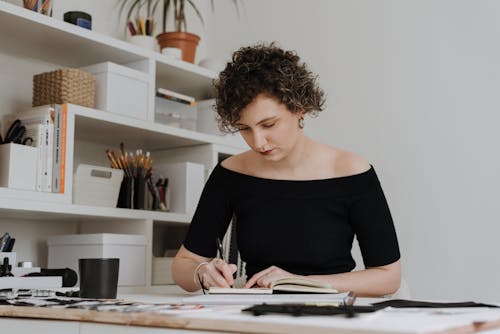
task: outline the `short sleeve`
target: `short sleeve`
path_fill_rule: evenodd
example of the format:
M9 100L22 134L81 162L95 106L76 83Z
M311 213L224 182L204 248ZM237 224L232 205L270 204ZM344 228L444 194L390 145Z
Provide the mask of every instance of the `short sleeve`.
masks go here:
M349 215L355 233L359 243L365 267L373 267L386 265L397 261L400 257L399 247L397 237L392 218L385 196L375 173L373 175L374 179L369 183L364 192L357 197L350 206Z
M228 178L223 175L219 164L214 170L207 181L203 190L183 245L190 251L198 255L206 257L214 257L216 254L216 240L223 237L228 227L232 217L233 212L230 200L231 199Z

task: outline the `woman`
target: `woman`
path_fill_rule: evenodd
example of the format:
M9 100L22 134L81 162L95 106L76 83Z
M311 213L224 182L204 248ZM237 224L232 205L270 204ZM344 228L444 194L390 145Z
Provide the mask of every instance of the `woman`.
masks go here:
M241 48L235 53L216 83L216 108L221 128L227 131L238 131L251 149L226 159L215 168L206 184L185 241L175 258L173 266L174 281L187 291L197 291L202 283L205 288L213 286L228 287L232 285L236 266L215 258L217 238L222 238L233 215L237 218L237 242L242 260L246 262L247 281L245 287L269 287L278 279L289 276L306 276L310 279L327 282L339 291L353 291L362 296L379 296L393 293L399 288L401 276L400 256L397 239L389 209L374 169L366 160L352 153L316 142L303 134L305 115L317 115L324 107L324 93L317 85L316 78L294 52L283 50L272 44ZM358 238L366 270L350 272L356 266L350 254L354 235Z

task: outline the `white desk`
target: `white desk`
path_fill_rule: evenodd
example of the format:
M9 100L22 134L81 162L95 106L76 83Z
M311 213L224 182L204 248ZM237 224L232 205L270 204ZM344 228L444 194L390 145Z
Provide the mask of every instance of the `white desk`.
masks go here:
M143 316L142 323L159 324L165 328L155 328L142 326L106 324L83 321L46 320L14 318L0 318L0 326L2 333L43 333L106 334L110 333L133 334L210 333L275 333L279 334L348 333L410 333L451 332L470 333L490 327L500 326L500 309L471 308L467 309L388 310L362 315L351 319L338 316L309 316L297 317L282 315L268 315L256 317L252 315L239 312L243 306L216 305L197 310L183 311L176 314L155 315L155 320ZM158 303L177 303L184 300L185 295L156 296L140 295L123 295L119 297L129 300ZM88 311L88 321L100 321L94 311ZM122 323L132 324L139 319L133 317ZM359 299L358 303L366 303L374 301L369 299ZM119 314L114 314L115 320L122 321ZM70 312L66 310L58 312Z

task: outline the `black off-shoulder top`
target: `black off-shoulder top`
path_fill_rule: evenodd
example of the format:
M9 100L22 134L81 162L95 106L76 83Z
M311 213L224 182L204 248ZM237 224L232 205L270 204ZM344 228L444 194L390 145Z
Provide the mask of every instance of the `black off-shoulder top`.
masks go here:
M313 180L280 180L261 178L232 171L218 164L211 174L205 186L183 245L190 251L205 257L216 257L216 238L222 238L232 218L236 216L237 243L242 260L246 262L246 272L248 277L273 265L277 266L292 273L303 275L316 275L349 272L356 266L351 254L351 250L354 236L358 239L365 267L373 267L393 263L400 258L398 242L393 222L387 202L373 166L366 172L350 176Z

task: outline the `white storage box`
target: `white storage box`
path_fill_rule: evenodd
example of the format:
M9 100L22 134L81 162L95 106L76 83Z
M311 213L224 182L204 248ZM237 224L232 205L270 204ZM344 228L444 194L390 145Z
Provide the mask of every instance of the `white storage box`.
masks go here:
M36 186L38 149L30 146L10 143L11 144L6 144L0 145L0 187L6 187L14 189L35 190Z
M122 170L84 164L80 164L77 169L74 179L73 194L73 203L77 204L110 207L116 207L118 199L121 182L123 178L123 172Z
M147 119L149 107L149 84L150 80L148 74L141 72L137 70L110 62L105 62L81 68L81 70L94 74L96 78L96 108L99 109L140 119Z
M167 206L171 212L180 213L193 214L196 208L205 183L204 172L204 165L190 162L181 162L177 163L158 164L157 169L160 175L169 179L167 191L168 195Z
M120 258L118 286L144 286L146 281L146 237L142 235L118 234L82 234L53 236L48 238L48 268L70 268L74 270L78 273L78 259L83 258Z
M197 106L193 106L186 104L180 102L172 101L168 99L160 97L155 97L155 122L167 125L174 127L178 127L195 131L196 130L197 114Z

